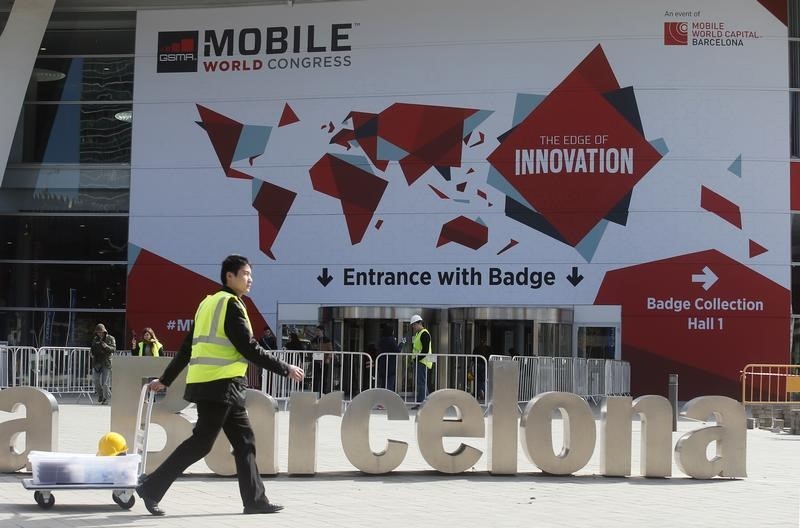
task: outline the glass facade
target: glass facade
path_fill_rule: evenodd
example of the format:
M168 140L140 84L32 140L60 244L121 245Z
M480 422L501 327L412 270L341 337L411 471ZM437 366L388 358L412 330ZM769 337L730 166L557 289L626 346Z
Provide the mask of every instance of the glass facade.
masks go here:
M122 121L115 116L131 115L131 104L84 104L31 102L25 104L23 111L22 144L18 154L18 160L23 163L57 163L66 164L89 163L128 163L130 159L131 131L131 123Z
M792 163L800 163L800 0L788 0L789 66L790 111L791 135L790 140ZM792 266L791 278L792 300L792 329L791 364L800 364L800 211L792 211L791 220L791 234L792 246L791 250Z
M135 20L135 13L83 14L55 14L43 39L20 116L0 194L0 339L16 345L43 346L87 345L96 323L104 322L121 347L125 347L124 325L128 227Z
M543 356L572 357L572 325L568 324L550 323L539 323L538 342L538 355Z

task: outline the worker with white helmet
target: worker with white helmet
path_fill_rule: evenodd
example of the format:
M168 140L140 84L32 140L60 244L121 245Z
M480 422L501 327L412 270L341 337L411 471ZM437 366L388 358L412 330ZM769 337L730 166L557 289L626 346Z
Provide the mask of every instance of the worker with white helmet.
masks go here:
M427 380L428 370L432 369L433 363L431 354L433 353L430 332L424 327L424 323L420 315L414 314L410 320L411 330L413 334L412 343L412 361L414 362L415 374L415 383L416 403L411 409L416 409L427 397L428 392L427 385Z

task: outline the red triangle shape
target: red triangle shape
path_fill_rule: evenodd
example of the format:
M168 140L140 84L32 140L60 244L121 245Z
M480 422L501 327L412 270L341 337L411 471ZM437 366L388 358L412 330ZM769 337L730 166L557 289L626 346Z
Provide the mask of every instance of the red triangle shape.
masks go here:
M298 117L291 107L286 103L283 110L281 117L279 121L278 127L280 127L299 122L300 119Z
M753 241L754 240L749 240L749 254L750 258L760 255L767 252L768 250L759 244Z
M784 24L788 26L788 14L787 3L783 0L758 0L758 2L777 18Z

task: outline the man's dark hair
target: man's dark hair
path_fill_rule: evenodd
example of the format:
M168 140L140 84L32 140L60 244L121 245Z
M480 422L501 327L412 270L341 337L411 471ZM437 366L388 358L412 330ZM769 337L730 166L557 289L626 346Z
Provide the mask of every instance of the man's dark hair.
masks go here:
M227 257L225 259L222 263L220 276L222 285L226 287L226 273L230 272L236 275L240 269L246 265L250 265L250 264L247 258L243 256L234 254Z

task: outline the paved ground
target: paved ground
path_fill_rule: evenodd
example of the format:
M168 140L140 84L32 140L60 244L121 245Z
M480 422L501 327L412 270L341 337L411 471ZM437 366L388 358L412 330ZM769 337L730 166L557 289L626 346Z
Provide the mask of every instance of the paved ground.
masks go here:
M372 432L378 440L390 436L409 442L408 456L397 471L381 476L364 476L349 464L341 447L339 432L340 417L323 417L319 429L318 475L311 477L289 477L284 474L265 479L270 499L286 506L284 512L269 516L243 516L235 478L214 477L202 462L191 467L188 475L179 479L161 503L168 515L158 518L149 515L140 500L127 512L112 503L110 491L80 490L56 490L56 505L50 510L41 510L20 483L26 473L0 475L0 526L29 528L142 526L212 528L257 526L362 527L492 526L583 527L593 528L631 526L666 527L732 527L800 527L800 437L761 430L748 431L747 479L699 481L684 476L675 465L670 479L610 478L599 476L597 452L588 466L572 477L552 477L541 474L519 449L519 473L515 476L490 476L486 471L485 454L473 471L451 477L430 470L416 447L413 422L388 422L380 412L372 417ZM100 436L109 429L110 408L62 403L60 410L59 451L92 453ZM288 414L280 412L280 469L285 472L287 460ZM697 422L681 421L675 437L703 425ZM163 446L163 435L153 427L151 448ZM469 439L468 444L485 451L485 439ZM638 446L634 445L634 473L638 472ZM16 416L0 411L0 422Z

